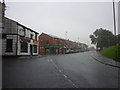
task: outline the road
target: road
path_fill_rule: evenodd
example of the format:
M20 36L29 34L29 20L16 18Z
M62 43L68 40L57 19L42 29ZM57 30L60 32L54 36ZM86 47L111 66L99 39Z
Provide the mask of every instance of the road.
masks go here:
M90 51L90 52L79 53L60 55L50 55L39 57L31 57L9 58L3 58L3 88L117 88L118 86L118 68L102 64L103 63L98 62L91 57L91 54L94 53Z

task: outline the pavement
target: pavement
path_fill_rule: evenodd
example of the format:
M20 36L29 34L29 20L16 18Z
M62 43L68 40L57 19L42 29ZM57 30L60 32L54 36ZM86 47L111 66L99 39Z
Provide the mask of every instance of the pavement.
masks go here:
M28 56L30 55L27 55L23 56L2 56L3 59L16 59L17 61L17 59L21 60L30 59L34 59L44 57L46 55L36 55L32 56L34 55Z
M101 54L97 52L93 52L91 55L91 57L95 59L97 61L106 65L112 66L115 67L120 68L120 62L118 62L114 60L101 55L99 55Z

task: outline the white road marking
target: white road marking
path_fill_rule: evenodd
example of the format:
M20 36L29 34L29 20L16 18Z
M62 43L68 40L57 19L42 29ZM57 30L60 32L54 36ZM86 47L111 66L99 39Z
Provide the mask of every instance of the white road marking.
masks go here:
M49 58L48 61L49 63Z
M66 78L68 77L66 75L62 75Z
M62 73L63 76L71 83L72 83L72 84L75 88L79 88L74 84L74 82L70 80L67 76L68 75L66 75L61 72L63 71L59 69L59 68L55 63L56 62L52 62L54 61L52 59L48 59L48 61L54 63L54 66L55 66L60 73Z
M54 60L50 59L51 62Z
M63 72L60 70L59 68L59 72Z

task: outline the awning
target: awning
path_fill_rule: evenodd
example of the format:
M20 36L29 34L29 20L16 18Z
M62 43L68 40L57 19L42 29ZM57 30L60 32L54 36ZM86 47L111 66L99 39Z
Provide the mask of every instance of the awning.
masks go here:
M48 45L48 46L43 47L45 48L64 48L64 46L52 45Z

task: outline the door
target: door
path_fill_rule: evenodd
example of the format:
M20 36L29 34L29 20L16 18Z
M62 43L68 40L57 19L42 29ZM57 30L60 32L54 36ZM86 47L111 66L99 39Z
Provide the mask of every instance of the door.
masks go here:
M30 43L30 55L33 55L33 47Z

